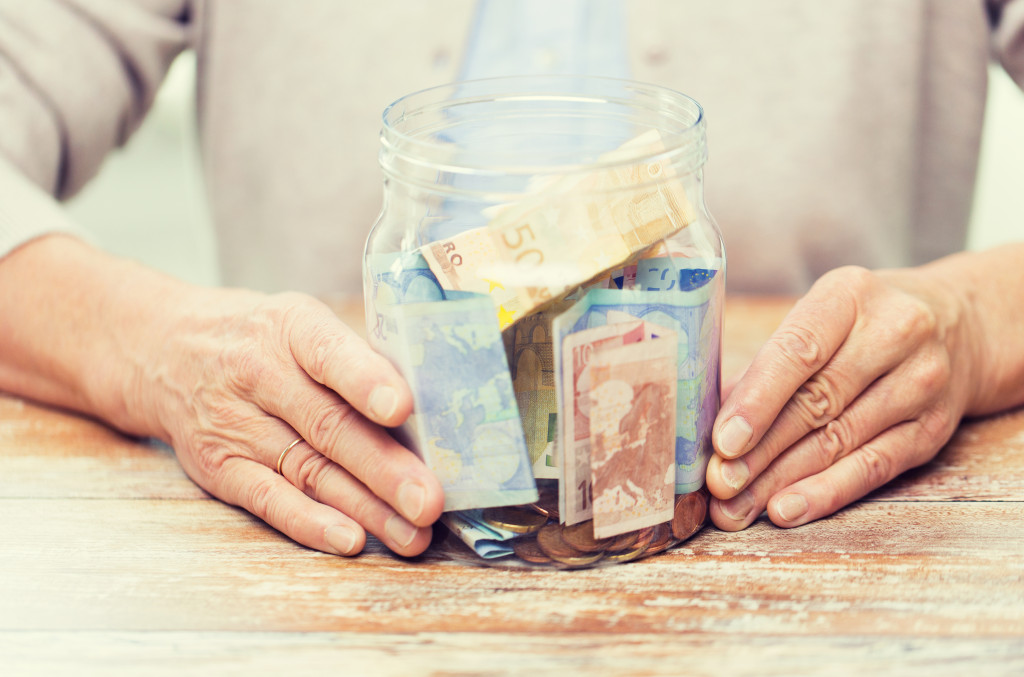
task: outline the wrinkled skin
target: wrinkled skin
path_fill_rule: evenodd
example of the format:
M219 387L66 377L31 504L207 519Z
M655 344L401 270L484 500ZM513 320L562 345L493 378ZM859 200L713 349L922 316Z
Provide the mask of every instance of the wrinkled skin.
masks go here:
M361 551L367 529L398 554L413 555L422 552L430 542L430 525L439 517L444 500L440 484L417 457L394 441L381 426L399 425L413 407L410 391L395 369L322 304L301 294L264 295L238 291L213 290L202 292L204 305L191 307L169 348L177 353L153 367L139 365L138 372L148 384L159 384L158 403L162 423L184 469L200 486L229 503L239 505L297 541L320 550L348 555ZM287 452L278 475L275 468L281 453L297 436L306 441Z
M0 389L93 415L130 434L156 437L172 445L184 470L201 487L223 501L242 507L298 542L328 553L353 556L364 548L367 530L399 555L420 554L430 542L432 524L441 514L444 498L440 483L415 455L395 442L383 427L401 424L412 410L412 395L397 371L319 301L294 292L270 296L245 290L197 288L99 251L71 238L51 235L29 243L0 261L0 316L6 319L0 330ZM281 452L300 436L304 441L290 450L276 472Z
M309 296L194 287L96 249L70 237L53 235L30 241L0 261L0 390L92 415L127 433L157 437L172 445L183 468L199 486L226 502L242 507L298 542L328 553L352 555L362 550L368 531L397 553L412 556L425 550L445 500L439 482L413 453L397 444L384 429L404 422L413 405L410 391L395 369L322 304ZM795 526L828 515L937 453L964 415L981 415L1024 404L1024 243L977 254L957 254L920 268L877 272L847 267L825 275L793 309L725 398L712 435L716 451L708 470L712 520L723 530L745 529L767 507L769 517L779 526ZM283 451L297 438L305 440L289 451L276 471Z
M931 460L952 435L964 413L983 413L1000 408L979 398L978 390L987 367L983 366L984 323L978 320L968 296L955 285L958 280L926 268L876 272L848 266L824 275L794 307L740 378L730 387L713 430L714 454L706 475L712 495L711 516L718 528L731 531L747 528L765 509L774 525L795 527L831 514L911 468Z

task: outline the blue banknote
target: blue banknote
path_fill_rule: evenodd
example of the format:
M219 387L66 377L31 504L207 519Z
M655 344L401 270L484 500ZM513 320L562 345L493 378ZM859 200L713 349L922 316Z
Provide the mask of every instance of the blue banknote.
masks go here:
M491 301L484 295L449 291L446 300L398 303L376 307L381 319L377 335L371 339L395 364L409 384L414 396L414 412L398 434L401 441L421 456L441 482L445 492L445 511L528 503L537 500L537 493L501 334Z
M566 336L578 331L607 324L608 311L621 311L629 315L678 332L676 439L676 493L688 493L701 487L712 451L711 429L719 407L720 391L720 343L721 329L716 320L717 310L712 304L721 302L714 297L719 286L706 283L688 291L639 289L591 289L570 309L554 320L553 327L556 375L562 373L562 348ZM559 411L572 404L564 402L561 389L557 389Z
M512 540L521 534L497 527L484 521L482 517L482 510L465 510L454 512L447 512L442 515L441 521L463 542L472 549L476 554L485 559L495 559L513 554Z

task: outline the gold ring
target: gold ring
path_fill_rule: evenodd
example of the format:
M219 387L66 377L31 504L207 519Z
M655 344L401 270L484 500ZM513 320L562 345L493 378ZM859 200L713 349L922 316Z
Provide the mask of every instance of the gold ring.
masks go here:
M297 445L303 441L302 437L296 439L287 446L281 453L277 461L277 468L276 466L277 473L283 476L282 469L282 465L285 458L288 453Z

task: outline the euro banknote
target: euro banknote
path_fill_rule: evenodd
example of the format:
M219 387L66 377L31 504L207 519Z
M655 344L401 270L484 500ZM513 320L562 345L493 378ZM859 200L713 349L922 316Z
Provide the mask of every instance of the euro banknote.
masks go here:
M408 382L414 397L413 413L395 436L419 455L439 479L445 491L445 511L528 503L538 498L502 339L489 300L482 295L447 292L447 300L379 305L381 337L374 342L390 358Z
M556 373L564 369L563 360L567 359L563 344L568 336L589 328L607 325L609 311L618 311L676 332L678 336L676 375L677 379L675 457L675 493L688 493L701 488L712 450L710 438L711 428L719 406L720 352L720 330L712 302L719 285L704 284L688 291L592 289L553 322ZM559 390L559 411L565 411L570 404ZM566 450L559 439L559 455Z
M685 190L668 163L658 161L614 164L613 159L631 157L641 150L653 156L665 148L656 132L636 138L598 163L602 168L538 182L535 192L498 210L487 224L429 244L419 250L443 289L480 292L491 298L502 329L569 292L577 286L627 262L647 248L681 230L695 219L695 211L688 201Z
M443 514L441 520L460 540L472 549L476 554L485 559L494 559L507 556L513 553L511 541L519 535L515 532L500 528L483 520L481 510L463 510L454 512L447 512Z
M644 340L619 346L607 346L595 351L590 367L589 400L590 468L593 491L593 528L595 538L606 538L672 520L675 494L676 378L675 371L678 354L677 336L675 332L644 323Z
M559 424L560 472L559 512L563 523L571 525L593 518L593 488L591 470L590 390L592 385L591 364L595 356L605 349L640 342L643 337L643 321L637 320L630 322L615 323L571 333L562 342L558 386L564 414Z

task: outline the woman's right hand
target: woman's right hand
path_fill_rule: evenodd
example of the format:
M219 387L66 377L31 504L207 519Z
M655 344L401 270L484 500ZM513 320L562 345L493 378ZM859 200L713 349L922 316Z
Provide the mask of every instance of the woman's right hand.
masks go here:
M53 235L32 240L0 261L0 390L85 412L131 434L158 437L172 445L184 470L201 487L226 503L241 506L299 543L331 554L354 555L364 547L367 530L400 555L418 555L430 544L430 526L441 514L444 498L440 484L417 456L397 443L384 428L401 424L412 408L411 391L391 364L375 352L325 305L308 296L292 293L271 296L243 290L209 289L188 285L129 261L113 257L70 237ZM301 441L281 456L296 438Z
M242 507L301 544L326 552L352 556L362 550L367 530L400 555L416 555L425 550L431 539L430 525L440 517L444 500L441 485L419 458L396 442L383 427L400 425L411 412L412 394L396 369L318 300L294 292L270 296L241 290L191 290L170 313L174 319L156 359L134 363L139 398L159 415L159 427L175 450L182 467L198 485L224 501ZM283 452L297 439L303 440L282 456Z

